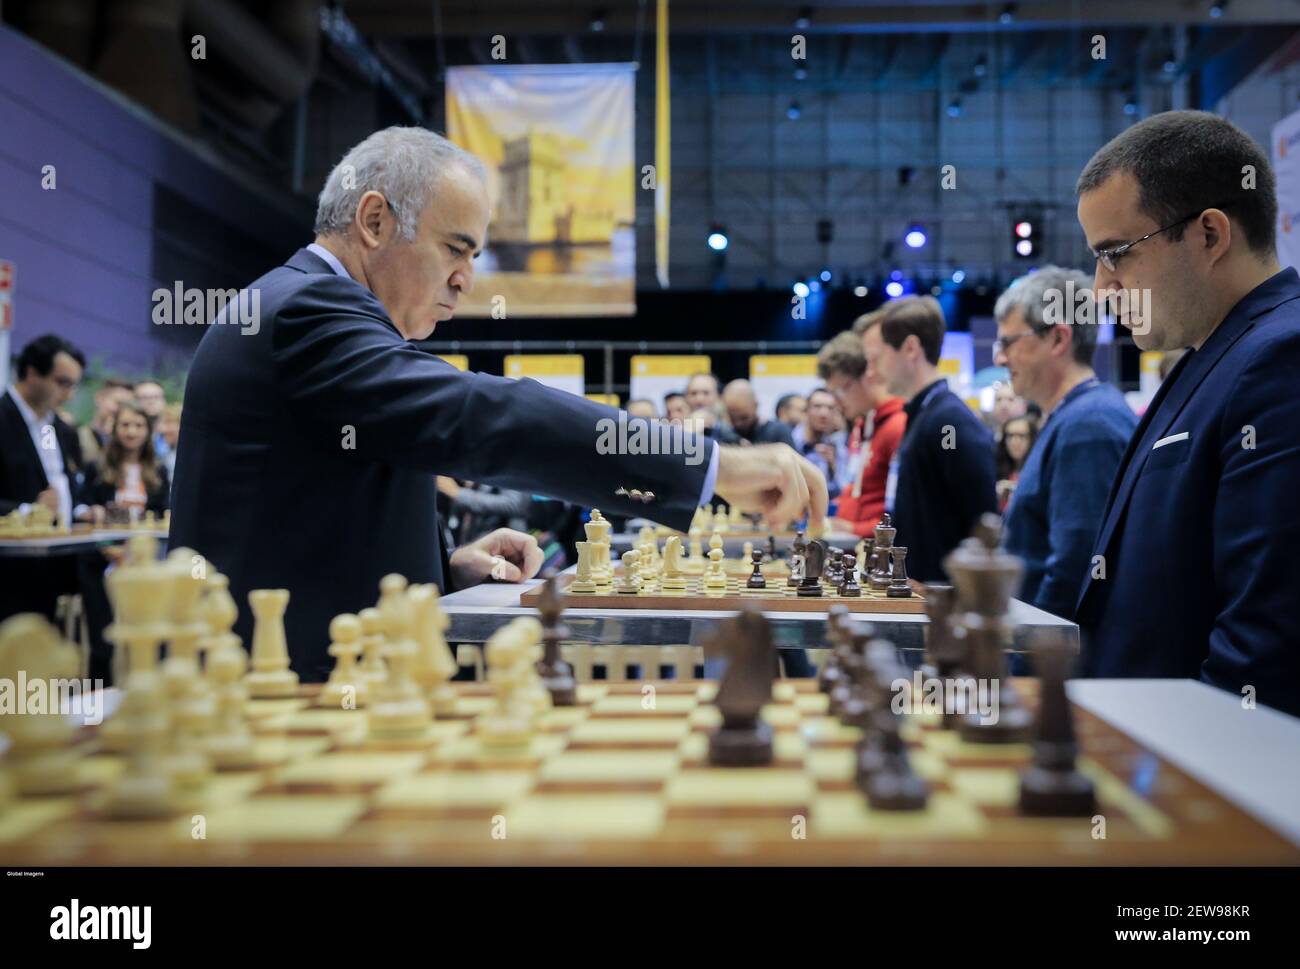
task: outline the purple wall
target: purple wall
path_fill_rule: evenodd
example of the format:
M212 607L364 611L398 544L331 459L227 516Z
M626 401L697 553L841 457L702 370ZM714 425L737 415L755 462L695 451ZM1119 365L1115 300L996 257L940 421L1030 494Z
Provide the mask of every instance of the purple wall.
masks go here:
M253 178L226 165L205 148L167 128L102 85L10 29L0 26L0 256L17 264L11 353L44 331L60 333L115 370L131 374L182 368L202 328L156 327L150 322L151 292L176 280L158 276L190 270L186 285L241 286L309 240L312 205L274 188L255 185ZM184 224L195 226L193 245L176 240L177 212L182 211ZM42 167L55 165L56 189L42 189ZM256 255L250 260L247 246L228 241L242 232L256 241ZM159 224L170 222L171 242L160 242ZM214 237L228 240L222 247L212 245ZM177 211L157 212L160 203Z

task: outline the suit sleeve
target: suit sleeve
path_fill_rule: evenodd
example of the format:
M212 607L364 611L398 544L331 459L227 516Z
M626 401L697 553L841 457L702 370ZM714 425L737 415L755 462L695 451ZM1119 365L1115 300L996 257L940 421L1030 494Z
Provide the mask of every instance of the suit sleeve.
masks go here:
M1300 594L1300 519L1295 512L1295 495L1300 476L1300 370L1300 335L1293 333L1264 345L1240 374L1231 392L1219 432L1221 472L1213 516L1214 576L1219 608L1200 676L1206 681L1236 693L1245 685L1255 686L1258 701L1300 716L1300 641L1295 633Z
M1093 541L1104 516L1110 484L1127 447L1127 440L1116 435L1105 435L1087 427L1074 432L1063 428L1063 433L1056 438L1050 473L1048 514L1050 551L1045 564L1045 572L1034 605L1058 616L1071 618L1091 562Z
M317 446L344 450L351 458L489 483L505 489L542 494L621 516L646 515L672 527L687 528L705 484L713 443L664 422L628 418L616 409L532 382L463 372L408 343L395 331L377 300L348 279L316 276L282 309L273 322L272 351L277 381L295 421ZM615 493L618 489L653 493L652 502L643 503Z

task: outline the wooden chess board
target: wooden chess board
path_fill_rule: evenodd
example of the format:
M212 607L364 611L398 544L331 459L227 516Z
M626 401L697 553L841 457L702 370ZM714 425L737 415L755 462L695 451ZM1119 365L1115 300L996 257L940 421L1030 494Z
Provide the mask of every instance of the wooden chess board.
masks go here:
M919 813L873 812L852 782L855 731L826 714L826 700L811 681L781 681L763 717L774 727L775 762L770 767L721 769L707 765L708 735L719 723L711 682L659 681L648 695L642 683L580 685L578 706L546 712L530 745L508 752L486 752L476 740L474 718L493 702L485 685L459 683L457 711L413 742L368 742L365 711L313 708L314 686L289 699L252 701L259 765L254 769L221 773L172 820L140 822L101 821L89 807L124 766L116 754L91 753L79 763L81 790L74 795L16 799L0 807L0 858L8 868L74 865L475 864L1046 864L1297 864L1300 850L1215 793L1101 720L1075 708L1082 769L1096 785L1106 836L1098 839L1095 818L1031 819L1016 814L1017 773L1029 758L1028 746L969 745L925 716L908 717L904 729L913 767L932 786L929 806ZM1032 704L1034 682L1017 684ZM82 739L91 751L97 741L90 728Z
M592 593L574 593L569 588L575 576L567 573L558 577L562 603L565 609L595 608L606 609L662 609L672 611L705 611L750 606L765 611L826 613L832 605L844 605L851 613L876 614L925 614L925 597L915 593L907 598L892 598L863 586L860 597L842 597L830 586L823 584L821 597L799 597L794 587L788 586L785 574L766 574L767 589L759 591L744 588L749 574L729 571L726 591L705 590L702 575L686 575L686 592L666 592L656 583L643 584L643 591L633 594L615 592L618 584ZM541 596L541 587L537 586L521 593L519 603L523 608L538 608Z

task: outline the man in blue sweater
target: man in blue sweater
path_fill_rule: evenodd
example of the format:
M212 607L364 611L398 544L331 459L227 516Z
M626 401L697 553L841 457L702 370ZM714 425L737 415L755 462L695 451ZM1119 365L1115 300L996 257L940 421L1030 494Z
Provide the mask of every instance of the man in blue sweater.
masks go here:
M972 530L982 512L996 512L994 451L991 434L965 403L949 390L937 367L946 326L939 303L932 297L904 297L886 304L880 322L863 332L863 347L869 368L878 372L891 393L906 399L907 427L890 471L884 506L892 512L897 530L895 544L908 547L907 566L909 577L921 581L946 581L942 561Z
M1100 382L1092 368L1099 316L1088 274L1048 265L1015 281L998 299L995 309L999 335L994 347L994 364L1008 367L1015 393L1039 406L1045 418L1039 438L1027 458L1005 517L1005 547L1026 562L1019 598L1059 616L1070 618L1090 564L1092 545L1105 511L1106 497L1137 420L1117 388Z

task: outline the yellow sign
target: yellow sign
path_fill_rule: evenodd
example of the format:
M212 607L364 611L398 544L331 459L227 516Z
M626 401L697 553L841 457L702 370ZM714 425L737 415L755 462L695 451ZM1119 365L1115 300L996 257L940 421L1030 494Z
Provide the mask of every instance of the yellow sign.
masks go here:
M815 355L756 355L750 357L750 372L751 378L771 376L817 377L817 359Z
M617 407L621 407L620 397L616 394L589 393L584 395L588 399L598 403L606 404L610 406Z
M631 372L634 377L677 377L688 378L693 374L710 372L711 358L706 355L636 355L631 358Z
M463 372L468 370L468 356L457 354L439 354L439 358L450 364L457 369Z

